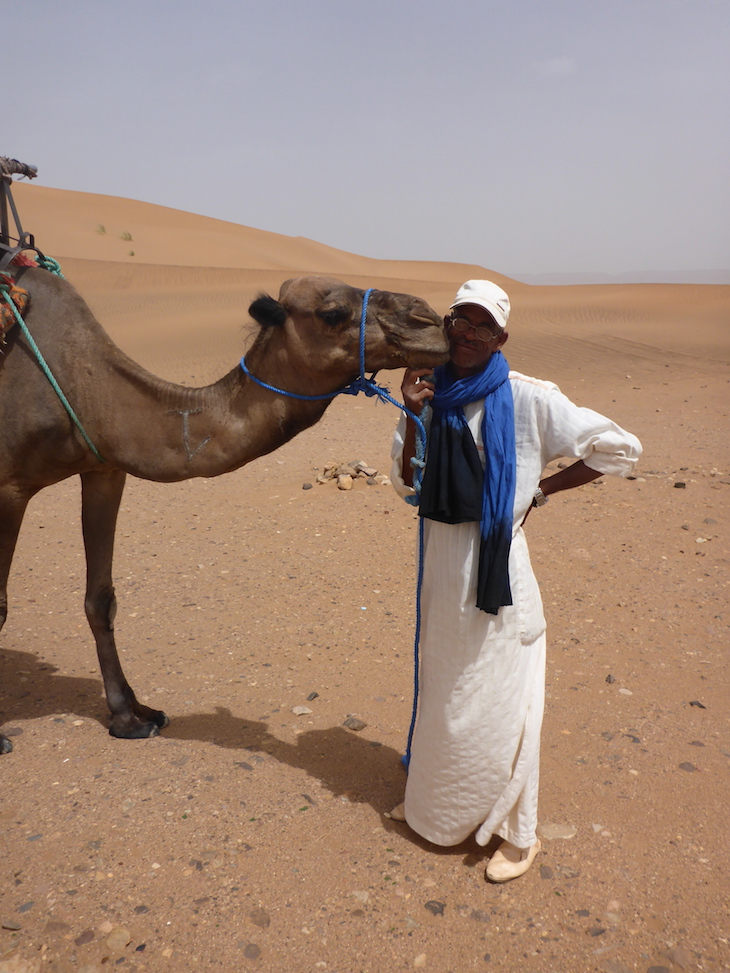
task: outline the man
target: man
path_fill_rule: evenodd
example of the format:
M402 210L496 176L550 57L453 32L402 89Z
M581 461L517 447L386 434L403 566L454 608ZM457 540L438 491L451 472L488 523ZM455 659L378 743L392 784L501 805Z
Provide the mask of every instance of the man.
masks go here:
M587 483L604 474L630 475L642 450L639 441L607 418L572 403L552 384L510 371L502 350L508 338L509 297L493 281L469 280L459 289L446 322L450 345L450 361L428 377L424 370L407 370L401 387L406 407L418 416L427 401L433 407L419 512L424 521L424 566L421 596L420 695L404 802L390 813L430 841L443 846L458 844L474 831L477 842L486 846L494 833L504 840L487 865L486 878L501 883L525 873L541 847L536 834L540 733L543 713L546 639L541 597L531 566L522 524L533 506L543 506L554 493ZM402 497L413 493L414 423L403 416L394 439L392 482ZM575 463L546 478L541 478L547 463L562 456L576 458Z

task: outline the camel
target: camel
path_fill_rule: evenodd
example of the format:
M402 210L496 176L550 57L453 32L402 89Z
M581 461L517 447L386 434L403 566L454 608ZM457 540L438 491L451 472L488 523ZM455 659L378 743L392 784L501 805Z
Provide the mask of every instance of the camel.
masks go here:
M208 388L188 388L157 378L119 350L70 283L40 268L20 267L15 281L30 294L23 320L85 431L88 443L54 392L19 326L8 331L0 364L0 629L7 618L7 580L21 523L29 500L42 489L76 474L81 478L83 535L87 570L85 612L94 638L111 719L109 734L129 739L155 736L170 722L164 713L139 703L123 672L115 643L114 622L116 607L112 568L116 521L127 474L161 483L225 474L277 448L320 419L332 398L311 401L285 396L279 390L306 396L331 395L356 378L360 367L360 321L364 292L330 277L302 277L282 283L278 300L263 294L252 302L248 312L260 328L245 358L249 376L238 365ZM364 365L370 371L405 367L432 367L448 359L448 348L442 319L420 298L375 289L370 295L365 328ZM12 750L10 741L0 734L0 753ZM251 376L277 389L263 388Z

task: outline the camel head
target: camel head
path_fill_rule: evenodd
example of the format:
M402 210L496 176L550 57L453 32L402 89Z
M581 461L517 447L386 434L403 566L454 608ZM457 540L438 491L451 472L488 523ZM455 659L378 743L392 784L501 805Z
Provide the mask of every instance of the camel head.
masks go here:
M331 373L336 386L358 375L360 323L364 291L332 278L320 277L302 277L282 283L278 300L262 294L250 307L249 312L274 341L282 342L290 360L295 359L299 367L314 374ZM442 319L421 298L374 289L369 298L365 338L365 366L368 371L409 367L433 367L447 361L449 349Z

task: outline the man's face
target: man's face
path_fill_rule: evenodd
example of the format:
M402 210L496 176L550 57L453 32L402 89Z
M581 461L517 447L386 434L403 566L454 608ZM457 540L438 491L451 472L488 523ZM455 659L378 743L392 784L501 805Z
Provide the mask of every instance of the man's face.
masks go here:
M457 378L464 378L481 372L486 366L493 353L503 346L507 339L507 332L500 329L490 314L478 305L464 304L452 309L451 313L445 320L450 348L450 359Z

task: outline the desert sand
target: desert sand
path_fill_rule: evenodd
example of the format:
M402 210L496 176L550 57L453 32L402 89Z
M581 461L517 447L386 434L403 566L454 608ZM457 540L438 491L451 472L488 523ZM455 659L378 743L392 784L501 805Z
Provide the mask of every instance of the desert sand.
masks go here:
M601 479L532 512L526 528L548 618L549 647L540 808L543 851L526 877L502 887L484 881L485 852L474 843L436 849L383 814L402 799L404 750L412 706L416 517L388 486L357 480L350 492L314 482L327 463L361 460L386 474L397 409L368 398L339 397L320 423L281 449L226 477L164 485L130 479L122 505L116 551L117 638L126 672L140 699L166 711L172 721L156 740L111 739L93 645L83 612L84 570L76 479L46 490L31 501L10 578L10 615L0 637L0 720L15 749L0 759L0 973L265 971L273 973L384 973L392 971L559 973L730 970L728 588L730 287L682 285L526 286L488 267L368 259L314 243L132 201L15 183L14 194L25 229L62 267L119 346L157 375L189 385L209 384L233 366L250 342L249 302L301 272L334 275L350 283L418 294L443 314L461 281L487 275L509 290L513 306L506 356L517 370L555 381L574 401L607 413L642 439L644 454L635 480ZM379 375L398 398L400 372ZM367 724L357 732L342 725L351 714Z

